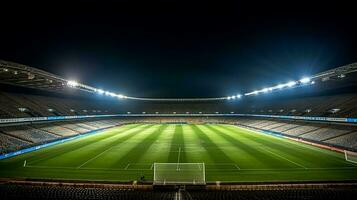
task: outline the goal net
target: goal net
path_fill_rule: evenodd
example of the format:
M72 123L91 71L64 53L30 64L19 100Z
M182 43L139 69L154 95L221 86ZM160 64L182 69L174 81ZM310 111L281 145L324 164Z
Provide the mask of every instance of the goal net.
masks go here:
M205 163L154 163L154 178L153 185L174 185L178 184L193 185L202 185L206 184L205 179Z
M345 152L345 157L346 161L353 162L351 163L356 163L357 165L357 152L346 151L345 149L344 154Z

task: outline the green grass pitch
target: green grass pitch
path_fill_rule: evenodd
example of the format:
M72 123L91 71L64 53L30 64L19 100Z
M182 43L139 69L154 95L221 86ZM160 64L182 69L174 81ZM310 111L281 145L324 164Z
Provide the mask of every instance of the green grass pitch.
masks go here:
M205 163L207 182L222 181L246 182L257 181L301 181L314 180L318 181L331 180L357 180L357 165L346 161L343 154L328 150L322 149L283 138L276 137L259 133L230 125L211 124L199 125L186 124L182 125L168 124L131 124L109 129L102 132L36 151L0 161L0 177L19 177L51 179L124 181L138 180L140 176L144 175L146 180L153 180L153 162L174 163ZM25 159L27 163L24 168Z

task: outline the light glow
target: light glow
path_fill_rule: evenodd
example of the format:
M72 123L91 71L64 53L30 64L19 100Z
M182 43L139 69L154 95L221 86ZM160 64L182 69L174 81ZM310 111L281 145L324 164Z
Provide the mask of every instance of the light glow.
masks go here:
M292 87L296 85L296 82L295 81L291 81L286 84L288 87Z
M304 84L311 82L311 79L308 77L302 77L304 78L300 79L300 82Z
M78 82L70 80L70 81L67 82L67 85L70 87L77 87L79 85Z

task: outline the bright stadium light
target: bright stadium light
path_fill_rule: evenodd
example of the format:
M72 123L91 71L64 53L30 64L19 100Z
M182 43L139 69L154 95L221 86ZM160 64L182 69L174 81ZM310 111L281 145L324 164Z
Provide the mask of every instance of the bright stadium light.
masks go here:
M283 84L280 84L276 86L276 88L281 89L285 87L287 85Z
M124 99L124 95L120 94L118 94L117 97L122 99L123 97Z
M96 89L96 92L100 94L103 94L105 91L101 89Z
M231 97L229 96L226 98L229 100L231 100Z
M109 92L109 96L114 97L118 96L114 93L110 92Z
M298 81L300 81L300 83L305 84L311 82L311 79L308 77L304 77Z
M237 97L235 96L231 96L231 99L235 99Z
M296 85L296 82L295 81L291 81L286 84L288 87L292 87Z
M268 88L264 88L263 90L262 88L262 92L266 93L267 92L270 90Z
M67 85L70 87L77 87L79 85L78 82L70 80L70 81L67 82Z
M239 94L235 96L237 97L236 98L240 99L240 98L243 96Z

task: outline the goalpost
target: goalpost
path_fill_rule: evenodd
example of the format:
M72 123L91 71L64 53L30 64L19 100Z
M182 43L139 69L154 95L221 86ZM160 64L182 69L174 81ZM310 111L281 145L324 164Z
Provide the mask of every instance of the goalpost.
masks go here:
M205 174L205 163L154 163L154 172L153 185L175 185L179 184L192 185L206 185Z
M357 164L357 152L347 151L346 150L344 151L345 155L345 160L349 162L351 162Z

